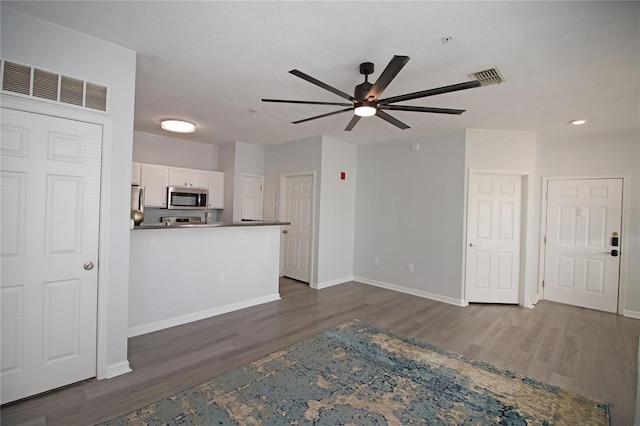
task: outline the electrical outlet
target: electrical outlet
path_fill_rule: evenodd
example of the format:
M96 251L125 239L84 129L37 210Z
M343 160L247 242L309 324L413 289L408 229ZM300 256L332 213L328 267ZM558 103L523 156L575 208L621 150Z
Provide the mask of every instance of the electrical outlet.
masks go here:
M413 263L409 263L407 268L409 272L414 272L414 265Z
M373 261L374 265L379 265L379 259L378 257L374 257Z
M219 277L219 284L224 284L225 280L225 278L224 274L220 274Z

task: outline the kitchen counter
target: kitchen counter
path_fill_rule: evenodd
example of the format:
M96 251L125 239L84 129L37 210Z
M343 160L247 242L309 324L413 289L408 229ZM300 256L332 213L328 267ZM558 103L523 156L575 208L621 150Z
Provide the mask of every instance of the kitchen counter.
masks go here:
M259 226L276 226L289 225L290 222L259 220L253 220L227 223L229 222L187 223L183 223L165 224L160 222L156 223L143 224L134 227L134 230L168 229L189 228L203 228L226 227L236 227Z
M279 300L279 277L281 226L289 222L257 221L248 221L228 224L223 223L164 225L147 225L134 228L145 232L130 232L129 315L128 319L129 337L143 334L272 301Z

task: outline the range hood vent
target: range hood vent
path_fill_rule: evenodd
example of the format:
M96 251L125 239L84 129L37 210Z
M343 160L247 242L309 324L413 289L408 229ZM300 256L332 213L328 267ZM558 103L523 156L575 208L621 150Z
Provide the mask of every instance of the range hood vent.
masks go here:
M472 79L480 81L481 86L493 85L494 84L499 84L505 81L500 71L496 68L492 68L485 70L481 71L470 74L469 75Z
M2 91L54 102L67 105L71 105L94 111L109 112L109 87L49 71L9 61L2 59L0 63L0 69L2 85Z

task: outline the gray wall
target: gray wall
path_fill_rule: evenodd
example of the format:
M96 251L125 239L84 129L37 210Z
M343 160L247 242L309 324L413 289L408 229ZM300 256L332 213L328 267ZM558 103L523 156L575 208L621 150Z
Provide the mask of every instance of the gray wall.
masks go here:
M318 266L318 223L321 185L320 181L322 150L322 137L316 137L309 139L267 147L265 151L265 188L277 188L276 214L279 219L283 217L279 207L281 197L280 184L280 178L282 174L293 173L311 173L316 172L314 208L314 218L313 233L314 243L313 264ZM315 268L311 277L311 284L315 285L318 281L317 268Z
M354 275L381 283L394 285L416 294L434 295L441 299L461 300L463 237L465 157L465 132L426 137L409 141L394 141L358 147L357 170ZM410 149L411 141L421 144L421 149L415 152ZM414 263L414 272L408 272L408 263ZM373 258L379 257L379 265L374 265Z
M638 160L640 156L640 140L637 133L623 133L619 134L605 134L592 136L540 141L538 149L538 174L542 177L566 177L624 174L629 174L628 187L623 190L627 205L623 213L623 222L627 223L627 233L620 235L624 241L621 252L622 271L626 284L624 309L626 314L640 319L640 164Z

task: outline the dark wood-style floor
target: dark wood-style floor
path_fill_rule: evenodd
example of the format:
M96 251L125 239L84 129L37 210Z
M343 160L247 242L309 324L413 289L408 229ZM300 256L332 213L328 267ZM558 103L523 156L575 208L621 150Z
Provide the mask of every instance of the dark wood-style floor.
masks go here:
M133 372L108 380L90 380L36 397L1 407L1 425L91 425L129 412L229 371L326 329L355 318L367 321L390 330L435 344L452 351L608 402L612 411L612 425L632 425L634 416L640 321L610 314L543 301L534 309L502 305L473 305L463 308L353 282L317 291L302 283L287 279L281 279L281 300L177 327L132 338L129 342L129 359Z

